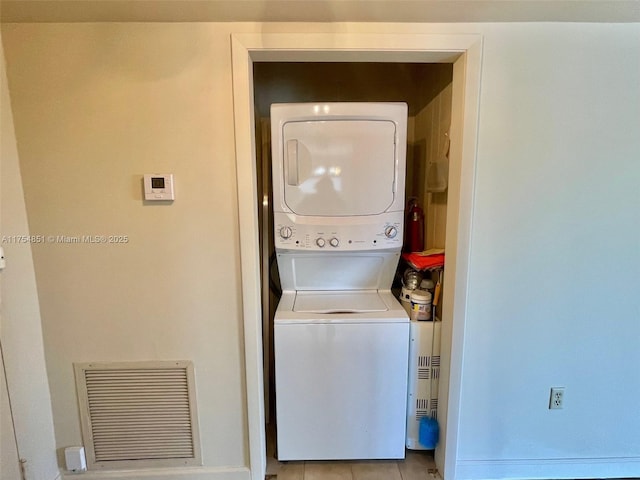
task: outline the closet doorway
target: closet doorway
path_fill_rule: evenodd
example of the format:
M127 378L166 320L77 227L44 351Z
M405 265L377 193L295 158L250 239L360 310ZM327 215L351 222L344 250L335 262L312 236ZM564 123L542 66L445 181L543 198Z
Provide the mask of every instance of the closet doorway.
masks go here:
M442 435L435 457L437 466L443 476L453 475L455 470L463 336L465 319L469 245L475 162L480 71L481 37L477 35L345 34L232 34L233 82L242 285L249 450L252 480L263 480L266 460L263 343L261 256L258 206L262 200L258 195L260 179L257 174L255 126L260 114L255 109L254 63L271 62L319 62L452 64L449 185L446 219L447 274L444 283L442 342L439 417Z

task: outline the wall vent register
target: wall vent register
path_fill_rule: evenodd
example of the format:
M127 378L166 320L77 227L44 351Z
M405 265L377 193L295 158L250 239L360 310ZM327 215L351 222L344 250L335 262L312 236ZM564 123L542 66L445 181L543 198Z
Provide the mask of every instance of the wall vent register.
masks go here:
M193 363L186 361L166 362L86 363L74 365L79 402L82 431L89 469L183 466L201 466L201 457L195 397Z

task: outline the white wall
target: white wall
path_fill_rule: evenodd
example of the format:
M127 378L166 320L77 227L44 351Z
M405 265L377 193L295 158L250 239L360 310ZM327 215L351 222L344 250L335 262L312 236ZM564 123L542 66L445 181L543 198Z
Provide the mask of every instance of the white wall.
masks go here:
M231 95L230 49L227 30L219 32L210 25L84 24L2 26L31 233L47 236L127 235L127 244L67 244L51 241L33 246L40 300L57 447L82 444L73 371L73 362L159 360L192 360L194 364L204 467L197 474L246 479L246 434L239 285L239 265ZM143 204L141 178L143 173L174 173L176 200L170 205Z
M485 31L479 137L468 312L465 337L459 453L461 479L489 476L522 476L533 478L640 476L640 416L638 412L640 382L640 214L640 25L491 25ZM553 385L566 387L565 409L548 411L549 390Z
M0 314L0 327L3 357L16 437L20 458L25 460L24 467L27 480L52 480L58 477L49 386L45 366L42 331L31 249L29 243L11 241L12 236L29 234L9 94L7 87L3 49L0 44L0 208L0 235L5 252L6 267L0 274L0 296L2 300ZM15 446L8 421L8 399L3 383L2 414L2 479L7 479L16 474L15 458L5 457Z
M640 476L640 450L635 400L640 396L638 276L640 271L638 218L640 167L638 102L640 31L638 25L544 24L393 25L385 24L28 24L2 26L31 232L45 234L127 234L127 245L43 245L33 246L58 447L81 442L71 362L180 358L195 361L205 468L211 474L240 473L247 460L237 216L231 88L230 32L286 32L481 33L484 37L482 87L469 294L464 350L457 478ZM139 176L152 171L175 173L177 200L170 206L142 205ZM547 409L549 387L558 385L566 387L566 409L552 412Z

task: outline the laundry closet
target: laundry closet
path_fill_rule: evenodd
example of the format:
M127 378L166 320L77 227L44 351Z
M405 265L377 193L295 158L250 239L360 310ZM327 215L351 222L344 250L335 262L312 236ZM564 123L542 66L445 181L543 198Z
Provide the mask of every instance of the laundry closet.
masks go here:
M265 407L267 425L268 451L273 452L275 444L276 417L275 413L276 397L274 353L274 317L282 292L281 279L274 244L274 226L273 213L272 142L270 113L272 104L347 102L367 103L380 102L406 103L406 163L402 203L405 207L404 216L409 212L408 205L418 206L422 216L420 226L421 246L423 250L444 249L446 230L449 128L451 121L451 100L452 64L392 63L299 63L255 62L253 79L255 108L255 120L259 223L261 258ZM392 290L396 297L401 296L403 274L412 265L405 259L401 259L394 277ZM434 282L442 279L444 269L440 267L421 271L421 276ZM434 413L438 403L426 402L423 414ZM434 316L441 318L440 302L434 310ZM324 459L326 457L308 458L294 456L286 459ZM370 458L398 458L382 452L380 457ZM350 458L358 458L357 448ZM328 456L326 459L339 459L341 456Z

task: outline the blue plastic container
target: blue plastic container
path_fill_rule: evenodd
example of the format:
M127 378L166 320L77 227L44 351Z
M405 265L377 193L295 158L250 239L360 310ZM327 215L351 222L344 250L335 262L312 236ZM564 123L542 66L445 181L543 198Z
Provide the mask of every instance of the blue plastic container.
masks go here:
M439 426L437 420L433 418L429 417L424 417L420 419L419 426L419 443L427 449L435 449L439 439Z

